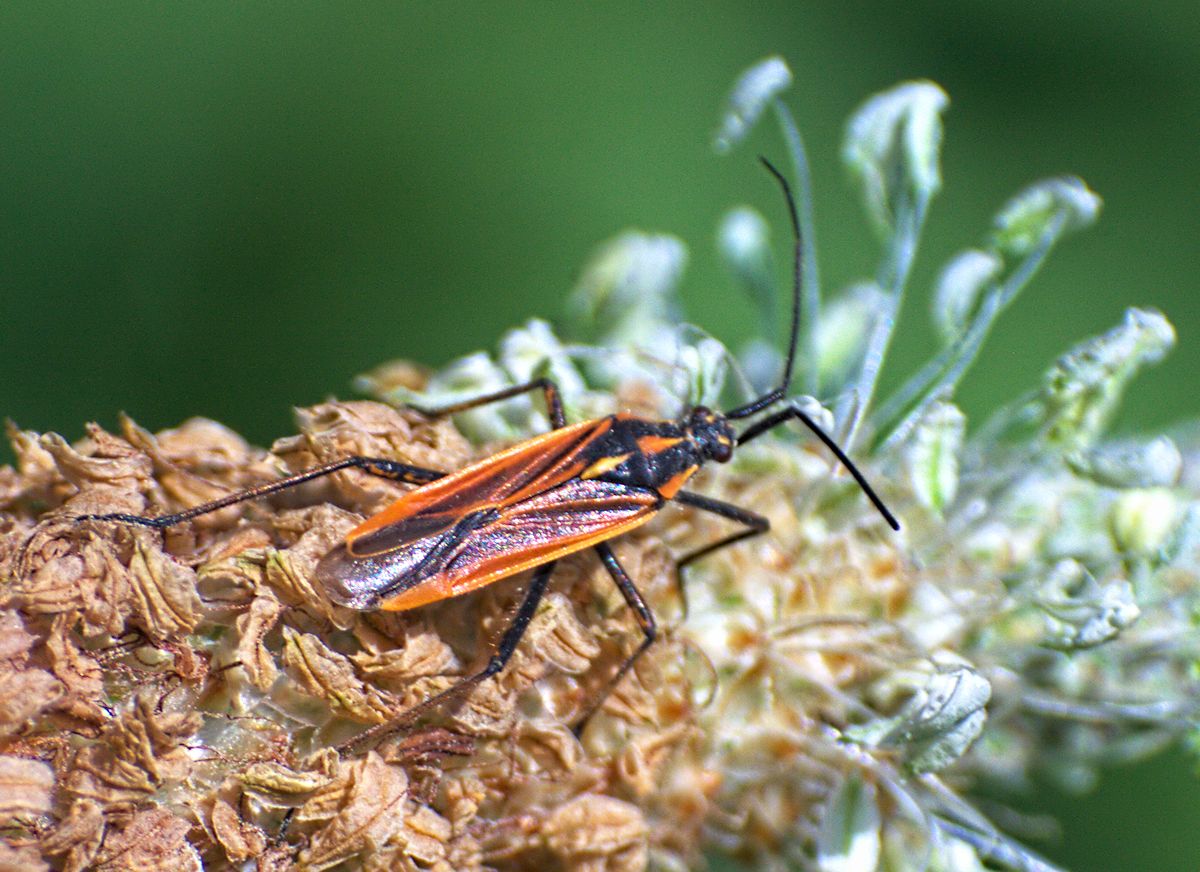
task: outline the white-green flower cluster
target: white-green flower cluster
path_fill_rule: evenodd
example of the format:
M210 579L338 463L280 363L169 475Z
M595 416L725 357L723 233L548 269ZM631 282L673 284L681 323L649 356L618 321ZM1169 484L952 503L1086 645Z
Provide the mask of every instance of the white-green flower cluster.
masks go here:
M703 739L671 765L716 774L705 812L706 848L768 870L1049 869L1015 834L1002 833L970 803L975 787L1019 790L1036 773L1082 789L1104 763L1146 753L1194 729L1199 694L1195 616L1200 613L1200 518L1193 444L1182 450L1166 435L1111 441L1104 430L1132 376L1171 349L1174 331L1161 313L1131 308L1121 324L1062 355L1033 395L999 398L990 419L968 422L953 396L993 325L1062 238L1094 221L1101 201L1077 178L1053 178L1032 184L1000 209L993 225L943 267L929 297L943 346L892 394L878 399L876 389L929 208L942 183L939 160L946 95L933 83L914 81L868 99L848 124L842 153L882 242L878 272L824 301L812 262L803 274L805 334L797 380L832 413L832 430L875 481L905 528L894 536L825 454L789 433L757 441L704 482L705 493L751 507L772 520L771 533L697 563L687 574L688 609L666 632L702 652L719 679L711 701L696 717ZM674 417L683 403L735 404L777 373L782 355L763 338L739 360L703 331L679 324L676 292L687 254L676 238L629 233L603 247L585 272L572 302L569 332L580 344L561 341L539 320L509 333L495 358L474 354L435 375L422 399L436 405L544 374L556 379L574 419L622 407ZM798 173L807 173L801 140L780 95L792 75L775 57L741 77L715 140L719 151L734 150L769 105L775 110ZM720 224L718 244L733 276L768 312L778 292L765 220L740 206ZM548 425L537 402L473 411L458 422L478 440L511 439ZM658 527L674 551L727 533L720 523L678 513ZM802 233L809 227L812 204L799 184ZM402 389L385 398L404 401L415 395Z

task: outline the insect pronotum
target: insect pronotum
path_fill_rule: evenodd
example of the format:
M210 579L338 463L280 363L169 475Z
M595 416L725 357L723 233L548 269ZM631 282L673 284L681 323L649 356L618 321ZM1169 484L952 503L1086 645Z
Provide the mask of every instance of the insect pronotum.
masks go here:
M557 560L576 551L593 548L632 611L644 636L575 726L578 734L606 696L657 637L655 617L607 542L645 523L670 500L733 521L744 528L678 558L677 570L711 553L768 531L769 520L753 511L684 489L689 479L706 461L728 462L736 448L789 421L798 420L808 427L847 469L889 525L898 531L900 525L845 453L795 402L786 402L799 338L801 243L795 204L788 182L772 164L761 160L783 189L792 223L794 251L791 322L786 359L778 387L724 413L696 405L676 420L654 420L623 413L568 425L555 383L543 378L442 408L413 407L426 416L444 416L534 391L543 392L553 429L450 474L381 458L352 456L172 514L150 517L122 514L88 515L78 520L113 521L162 529L240 502L271 494L349 467L418 487L354 528L316 567L316 579L335 603L357 609L407 610L455 597L532 568L533 574L519 607L485 668L343 744L340 751L360 747L414 723L421 715L502 670L520 642L546 590ZM738 433L731 423L756 418Z

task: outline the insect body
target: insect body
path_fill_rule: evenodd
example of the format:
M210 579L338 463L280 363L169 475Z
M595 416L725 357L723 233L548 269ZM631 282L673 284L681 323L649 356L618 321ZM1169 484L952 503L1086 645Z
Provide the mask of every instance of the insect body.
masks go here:
M658 422L622 414L555 429L420 488L358 526L317 566L317 576L333 600L354 608L404 610L471 591L517 572L535 567L624 533L648 521L682 486L706 459L728 460L735 436L726 421L707 409L697 409L682 422Z
M847 456L795 402L785 402L799 334L800 239L795 207L786 179L764 160L783 188L792 220L796 256L788 353L779 387L748 403L723 413L696 406L673 422L620 414L568 425L555 384L543 378L451 406L416 410L432 416L451 414L541 389L554 429L450 474L380 458L350 457L170 515L151 517L117 514L88 516L79 520L114 521L163 528L239 502L273 493L348 467L419 486L355 528L316 565L317 579L334 602L357 609L407 610L470 592L528 569L534 570L519 608L484 669L383 724L373 727L341 747L354 748L411 724L417 717L503 669L531 621L559 558L592 547L633 612L644 638L607 684L610 691L657 636L654 616L607 542L647 522L669 501L714 514L741 525L742 529L679 558L678 568L769 529L768 519L750 510L683 489L690 478L706 461L728 462L736 448L788 421L798 420L813 431L852 475L888 523L897 530L898 523ZM578 732L602 700L602 695L575 726ZM732 422L756 418L738 433Z

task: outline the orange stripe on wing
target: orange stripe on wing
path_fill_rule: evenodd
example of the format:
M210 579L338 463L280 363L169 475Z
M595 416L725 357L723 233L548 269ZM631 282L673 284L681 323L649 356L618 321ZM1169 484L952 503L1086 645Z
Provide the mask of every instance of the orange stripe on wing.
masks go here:
M494 522L466 536L441 571L398 593L384 602L381 607L390 610L403 610L472 591L503 578L591 546L636 528L650 519L663 503L657 492L632 488L609 482L576 478L537 497L509 507Z
M632 518L607 530L572 539L563 538L549 542L545 548L505 555L486 571L473 573L456 579L443 573L433 577L410 589L382 602L379 607L384 610L402 611L466 594L508 577L579 551L636 528L649 521L655 512L647 511L644 515Z
M529 439L445 477L411 491L378 513L368 518L348 533L346 541L353 551L354 542L362 537L419 515L447 515L449 523L466 513L492 505L511 504L532 494L550 489L579 474L586 464L581 458L582 450L611 427L612 418L603 418L558 429Z

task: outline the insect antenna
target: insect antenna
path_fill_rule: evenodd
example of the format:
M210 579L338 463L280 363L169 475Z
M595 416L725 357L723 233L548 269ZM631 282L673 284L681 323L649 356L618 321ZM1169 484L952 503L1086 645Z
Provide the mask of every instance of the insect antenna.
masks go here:
M780 384L774 389L750 402L724 413L726 418L734 420L746 418L783 399L790 385L799 338L799 327L801 303L802 245L797 207L789 184L786 178L767 158L760 156L759 160L775 178L781 187L786 200L793 231L793 289L791 305L791 320L787 355Z
M790 386L799 337L799 326L801 305L802 241L797 208L791 188L785 176L765 157L760 156L760 161L779 183L785 197L793 231L793 289L791 305L791 320L787 354L779 386L757 398L724 414L725 418L735 420L749 417L784 399ZM753 423L737 437L737 445L742 445L789 420L797 419L813 432L847 470L888 524L895 530L901 529L899 523L855 465L836 442L807 414L794 403L787 407Z

